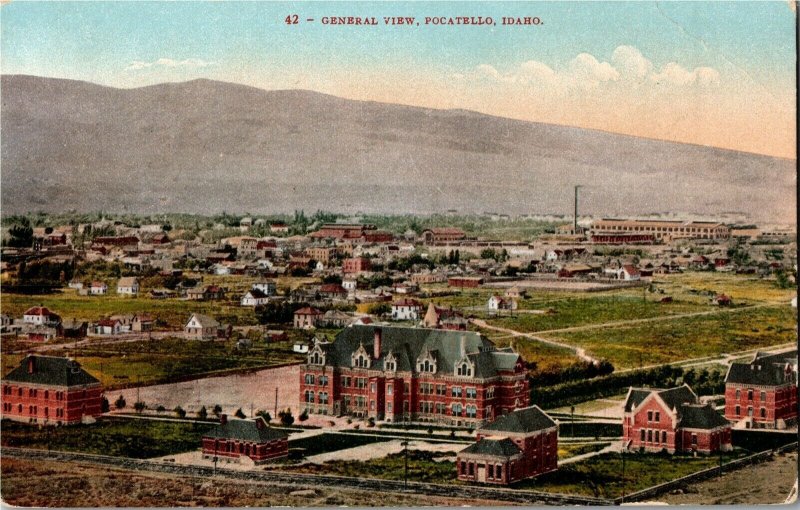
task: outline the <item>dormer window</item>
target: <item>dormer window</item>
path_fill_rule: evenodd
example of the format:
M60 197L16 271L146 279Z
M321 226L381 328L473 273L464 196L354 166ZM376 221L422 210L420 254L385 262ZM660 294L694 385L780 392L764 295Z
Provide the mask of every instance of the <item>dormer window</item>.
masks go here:
M325 365L325 356L323 352L319 349L315 349L308 355L308 364L313 365Z
M457 364L456 371L456 375L459 376L471 377L473 375L472 368L467 362L462 362L464 363Z
M394 372L397 370L397 364L396 359L392 352L389 352L385 359L384 364L384 370Z
M358 349L352 354L351 359L351 363L352 367L357 368L370 368L371 363L371 359L369 354L366 350L363 345L360 345Z

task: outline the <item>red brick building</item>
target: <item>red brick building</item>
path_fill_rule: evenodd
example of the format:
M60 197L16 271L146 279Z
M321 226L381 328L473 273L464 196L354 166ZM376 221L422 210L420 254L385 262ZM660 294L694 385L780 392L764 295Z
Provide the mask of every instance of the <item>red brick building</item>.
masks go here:
M433 245L439 243L445 243L466 240L466 234L462 229L446 227L444 228L435 228L424 230L422 233L423 242L428 245Z
M342 270L344 274L356 274L371 271L371 266L370 259L363 257L352 257L344 260L342 264Z
M484 283L484 277L472 277L460 276L458 277L452 277L448 278L448 286L452 287L471 288L476 288Z
M69 358L34 355L30 355L23 359L19 366L8 374L2 381L2 418L26 422L44 424L69 424L80 423L84 417L98 417L101 413L103 390L99 381L83 369L78 362Z
M534 477L557 469L558 453L558 425L536 405L523 409L519 409L499 418L491 424L481 427L476 432L476 442L457 454L457 471L459 480L499 485L507 485L523 479Z
M630 388L625 403L623 421L623 440L628 449L632 450L658 452L665 450L670 453L681 452L691 452L712 453L720 450L727 451L731 449L731 425L711 405L699 403L699 399L687 385L668 389Z
M725 417L734 423L736 428L763 428L782 429L796 425L798 417L798 394L797 349L787 353L775 354L756 353L750 363L732 363L726 375L725 406Z
M528 406L530 401L527 374L522 358L510 349L498 349L487 339L474 332L365 325L355 325L342 330L333 342L317 342L309 351L306 363L300 369L300 405L310 413L333 415L352 415L396 422L406 420L419 423L433 423L474 428L507 412Z
M262 417L249 420L228 420L225 414L220 417L220 425L205 434L202 438L202 454L204 458L209 459L216 457L224 461L240 461L242 457L246 457L258 464L275 459L288 457L288 437L286 433L270 427Z

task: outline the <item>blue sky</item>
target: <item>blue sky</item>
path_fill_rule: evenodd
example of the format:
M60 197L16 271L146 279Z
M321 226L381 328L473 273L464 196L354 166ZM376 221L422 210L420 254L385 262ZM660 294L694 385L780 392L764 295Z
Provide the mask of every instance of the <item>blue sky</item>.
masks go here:
M707 2L407 3L119 2L26 2L15 0L0 9L2 28L2 72L80 79L120 87L131 87L203 77L245 83L264 88L308 88L356 99L390 100L433 107L462 107L512 117L592 127L609 122L582 120L580 113L587 100L605 105L608 109L643 101L669 104L678 93L687 109L696 109L690 99L708 104L711 93L727 106L767 96L767 117L773 131L792 131L773 152L785 155L795 133L785 125L789 111L794 112L794 15L787 2ZM538 27L387 27L322 26L320 19L325 16L414 16L422 22L425 16L502 16L538 16L545 22ZM638 78L661 87L654 91L640 86L624 88L615 49L623 46L650 70ZM661 128L643 129L641 135L685 140L686 126L671 136ZM701 139L693 141L752 150L734 138L719 141ZM556 116L546 102L563 105L572 113ZM299 26L286 26L283 19L294 12L302 18ZM746 115L740 119L742 129L754 120ZM667 81L687 90L666 90ZM534 67L546 74L522 75ZM610 129L628 133L632 127L615 128L612 121ZM489 101L486 96L504 96L504 100ZM310 25L302 21L309 16L318 20Z

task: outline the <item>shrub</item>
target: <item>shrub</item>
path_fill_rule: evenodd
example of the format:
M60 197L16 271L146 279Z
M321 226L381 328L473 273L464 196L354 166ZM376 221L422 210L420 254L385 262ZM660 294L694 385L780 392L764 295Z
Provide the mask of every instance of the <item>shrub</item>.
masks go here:
M124 409L126 406L126 402L123 396L121 394L115 402L115 408L119 410Z
M243 419L245 418L245 415L241 408L239 408L234 415L234 416L238 418Z
M262 417L267 423L271 422L272 418L269 412L263 410L259 410L257 411L256 412L256 416Z
M137 413L141 413L143 410L147 408L146 404L142 401L138 401L134 403L134 408Z
M197 412L197 417L202 420L206 419L208 415L207 410L205 406L202 406Z
M103 396L101 402L101 412L105 413L110 411L110 404L108 400L105 396Z
M308 414L307 410L303 410L303 412L299 415L298 419L302 422L307 420L308 418Z
M294 418L292 414L290 409L286 409L285 411L279 411L278 416L282 425L287 426L291 426L294 422Z
M222 412L222 409L220 405L219 404L215 404L212 410L212 413L217 417L219 417Z
M186 417L186 411L180 406L176 406L173 410L177 417L182 419Z

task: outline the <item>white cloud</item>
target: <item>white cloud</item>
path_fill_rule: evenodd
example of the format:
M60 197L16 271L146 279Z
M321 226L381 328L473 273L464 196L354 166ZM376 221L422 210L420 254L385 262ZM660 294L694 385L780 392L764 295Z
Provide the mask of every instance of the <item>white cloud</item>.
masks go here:
M650 75L650 79L654 82L661 85L671 85L684 86L693 84L697 84L705 86L718 84L720 79L719 72L712 68L708 67L700 67L696 68L691 72L675 62L670 62L662 67L661 72Z
M210 62L195 58L191 58L183 60L177 60L169 58L160 58L153 62L149 62L137 60L131 62L125 69L127 71L133 71L156 67L171 68L203 68L217 64L214 62Z
M613 51L610 62L600 61L594 56L588 53L580 53L560 69L554 69L544 63L533 60L524 62L507 72L502 72L490 64L481 64L475 67L472 73L463 74L464 79L473 78L487 79L509 84L546 86L567 89L581 88L589 90L596 89L606 82L616 82L632 85L638 82L672 86L700 85L704 86L719 85L720 75L718 71L709 67L698 67L690 71L675 62L671 62L663 66L659 72L655 72L653 63L636 48L628 45L620 45Z
M641 52L636 48L628 45L623 45L616 48L612 54L611 61L623 78L632 78L640 80L650 74L653 68L652 62L643 56Z

